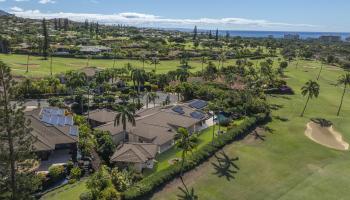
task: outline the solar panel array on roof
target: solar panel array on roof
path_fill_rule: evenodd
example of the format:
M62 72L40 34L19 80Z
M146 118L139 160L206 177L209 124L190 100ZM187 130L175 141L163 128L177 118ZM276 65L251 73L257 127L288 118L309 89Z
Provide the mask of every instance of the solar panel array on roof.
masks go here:
M78 136L79 132L78 127L76 126L70 126L69 133L71 136Z
M182 107L180 106L176 106L172 108L173 111L177 113L182 115L186 113L184 112Z
M58 123L59 117L55 115L53 116L51 116L50 120L50 124L54 125L58 125Z
M201 119L205 118L205 115L203 113L195 111L196 112L192 112L190 113L191 117L195 118L196 119Z
M63 126L65 125L65 121L66 117L64 116L59 116L58 125Z
M65 124L73 126L71 125L74 125L73 117L71 116L66 116L65 119Z
M64 115L64 109L54 108L43 108L42 111L43 114L56 115Z
M65 111L64 109L54 108L43 108L41 113L42 113L41 117L41 121L47 124L53 125L55 126L59 125L62 126L68 125L73 126L74 124L73 117L71 116L65 116Z
M49 124L50 122L50 116L46 114L44 114L41 119L41 121L42 121Z
M189 105L190 107L198 109L201 109L207 106L209 104L205 101L201 100L196 100L192 101Z

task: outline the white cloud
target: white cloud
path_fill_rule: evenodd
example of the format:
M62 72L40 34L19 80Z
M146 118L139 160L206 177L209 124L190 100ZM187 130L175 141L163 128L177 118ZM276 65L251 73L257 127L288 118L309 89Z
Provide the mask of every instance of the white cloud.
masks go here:
M52 3L52 4L57 2L53 1L55 0L39 0L39 3L42 4L47 4Z
M7 0L0 0L0 2L5 2Z
M16 6L15 6L11 8L11 11L16 12L23 12L23 9Z
M30 0L28 0L14 0L17 2L26 2Z
M320 27L318 26L307 24L297 24L278 22L274 22L266 20L260 20L241 18L223 18L219 19L209 18L189 19L167 18L150 14L136 13L131 12L112 14L103 14L81 13L68 13L64 12L54 13L43 13L38 10L27 10L25 11L14 11L13 14L23 17L39 19L46 18L48 19L53 18L69 18L70 20L82 22L86 20L98 22L102 24L126 24L136 26L170 27L185 28L193 27L195 25L205 28L216 28L238 30L246 29L263 30L306 30L318 28Z

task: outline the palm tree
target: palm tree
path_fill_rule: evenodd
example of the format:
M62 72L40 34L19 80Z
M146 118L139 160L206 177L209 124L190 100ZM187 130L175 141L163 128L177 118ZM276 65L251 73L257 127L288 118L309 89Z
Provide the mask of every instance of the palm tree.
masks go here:
M36 45L35 41L29 40L28 41L29 44L27 58L26 69L26 73L30 72L29 71L29 67L30 55L33 53L37 46Z
M323 62L321 60L321 67L317 77L317 82L319 80L321 73L323 69Z
M176 94L177 92L177 98L179 102L180 100L180 95L183 90L183 88L181 84L179 84L175 86L174 91Z
M155 106L156 99L160 98L159 97L156 92L151 92L149 93L148 94L148 102L153 102L154 108Z
M203 56L201 59L202 69L202 73L203 75L204 68L204 64L206 64L208 60L207 57Z
M190 75L187 69L185 68L183 69L178 69L177 72L177 79L181 81L179 82L186 82L188 78Z
M52 77L53 73L53 49L50 49L50 74Z
M123 142L126 142L126 130L127 122L131 123L133 125L131 126L136 126L136 123L134 115L133 116L134 111L130 106L126 105L118 105L116 109L117 113L118 113L115 118L114 121L114 126L119 126L121 123L123 127Z
M84 86L87 82L87 78L85 73L81 72L73 71L69 71L71 72L67 72L66 75L67 82L66 83L67 87L68 87L72 90L76 89L76 88Z
M301 92L304 97L308 95L307 100L303 110L300 116L303 117L305 111L308 104L309 100L313 98L317 98L319 94L320 90L320 86L317 82L310 80L309 81L305 83L305 85L301 88L302 92Z
M87 57L86 67L89 67L90 60L91 56L90 55L87 55L86 59Z
M222 98L217 101L216 101L209 103L208 109L213 112L213 125L212 140L212 144L214 144L215 132L215 122L214 118L216 114L218 122L218 124L217 122L218 126L218 130L220 133L220 117L218 116L219 112L223 110L223 100Z
M350 85L350 73L346 73L346 74L341 76L338 81L338 84L340 84L344 85L343 93L342 95L341 102L338 109L337 116L339 116L343 102L344 97L347 89L347 86Z
M140 94L140 90L141 84L142 86L145 82L147 78L147 74L146 74L145 70L141 69L133 69L131 73L131 78L134 84L134 87L136 82L137 86L138 89L137 90L138 94Z
M151 60L151 65L152 63L155 67L154 70L156 74L157 69L157 65L160 64L159 58L155 57L152 57Z
M226 54L227 53L223 52L218 56L219 64L219 69L220 67L220 62L221 64L221 70L224 66L224 62L228 59L226 58Z
M186 193L190 193L188 189L183 180L183 169L186 157L190 151L191 153L194 148L195 148L196 144L195 140L196 140L195 136L191 135L186 128L179 128L178 131L179 138L176 143L177 147L182 149L182 159L181 166L180 177L181 181L184 186Z
M139 96L135 90L130 90L129 93L130 98L132 98L133 103L135 103L135 99Z
M120 50L118 46L114 46L113 51L114 56L113 57L113 68L115 68L117 56L118 51Z
M145 64L147 61L147 56L145 54L141 54L139 59L142 63L143 65L143 69L145 69Z

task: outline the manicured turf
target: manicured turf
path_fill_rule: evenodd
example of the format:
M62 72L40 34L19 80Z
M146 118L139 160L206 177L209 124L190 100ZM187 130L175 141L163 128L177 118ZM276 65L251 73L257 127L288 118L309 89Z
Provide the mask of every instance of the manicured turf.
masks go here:
M266 136L265 142L247 144L243 141L228 145L225 149L226 154L232 158L239 157L235 163L239 168L230 181L225 178L217 176L213 167L210 163L204 166L203 173L198 174L194 177L188 177L186 181L190 187L194 187L201 200L212 199L247 199L251 200L260 199L318 199L348 199L350 192L347 187L350 183L350 153L332 150L315 143L304 136L305 125L312 117L321 117L332 121L336 129L343 134L346 141L350 142L350 95L349 90L346 95L342 112L340 117L335 117L341 96L342 88L334 85L338 76L344 72L332 67L327 67L320 77L321 92L319 98L311 101L303 118L299 117L301 111L306 99L300 95L300 88L308 79L314 79L317 75L320 65L314 62L300 61L297 70L293 65L289 67L286 73L289 77L288 82L297 94L293 96L275 96L269 98L270 102L279 106L279 110L272 111L273 120L268 126L274 130ZM176 195L179 194L176 184L167 186L167 189L156 194L153 199L162 200L177 199Z
M147 176L153 173L164 169L170 166L169 160L176 158L181 158L182 152L183 151L175 146L172 147L172 148L165 152L161 154L156 158L157 162L156 167L152 170L147 170L145 173L146 177ZM198 144L194 150L193 151L193 152L207 144L211 142L212 140L212 136L213 126L209 128L204 130L198 135ZM218 131L218 126L215 126L215 130ZM221 127L221 130L225 130L225 127Z
M79 200L79 195L84 192L87 191L86 184L85 184L87 179L81 181L71 185L69 184L58 189L48 193L41 198L41 200Z
M0 59L11 67L13 74L31 77L42 77L50 75L50 59L46 60L43 60L42 57L34 56L30 56L29 68L29 72L26 74L27 60L27 55L4 54L0 54ZM53 57L53 73L56 74L72 70L77 70L83 68L87 66L87 59L67 58L59 58ZM171 70L176 70L180 64L179 60L172 60L168 61L160 61L160 63L157 67L157 73L165 73ZM113 59L91 59L88 66L94 67L105 68L109 68L113 67ZM142 62L135 60L124 60L126 59L119 60L119 58L116 62L116 67L124 67L126 63L131 63L135 67L142 67ZM202 65L199 59L195 60L191 60L188 64L192 67L190 71L194 72L202 69ZM150 71L154 69L154 65L149 64L151 63L145 63L145 71ZM233 60L228 60L225 64L233 63ZM212 61L215 62L217 65L217 61Z

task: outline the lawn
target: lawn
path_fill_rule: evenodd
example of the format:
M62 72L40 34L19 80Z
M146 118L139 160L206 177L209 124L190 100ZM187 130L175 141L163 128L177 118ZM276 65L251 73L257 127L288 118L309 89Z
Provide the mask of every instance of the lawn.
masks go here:
M350 95L348 91L345 98L341 116L337 118L336 113L340 100L342 88L334 85L338 77L343 71L331 66L326 67L320 78L321 92L319 98L311 101L303 118L299 116L306 99L300 95L300 88L308 79L315 79L320 67L319 63L307 61L300 61L297 69L294 62L285 73L289 77L286 82L295 89L296 94L292 96L270 96L269 101L281 108L272 112L273 121L268 125L273 131L267 134L264 142L249 144L243 141L227 145L224 150L226 154L232 158L239 158L235 163L239 169L235 169L236 173L230 174L235 178L228 180L225 176L220 177L215 173L216 171L211 163L218 163L215 159L201 166L198 173L192 173L190 177L185 177L185 181L190 187L194 187L201 200L224 199L247 199L251 200L260 199L312 199L326 199L347 199L350 194L347 185L350 185L350 156L349 152L338 151L329 149L313 142L304 135L305 126L309 119L315 117L321 117L332 121L336 129L343 134L345 140L350 143ZM154 195L152 199L161 200L176 200L179 193L177 187L179 183L172 183Z
M156 158L157 162L153 170L148 170L144 172L146 176L150 175L155 172L165 169L170 166L169 160L176 158L181 158L182 152L183 151L175 146L172 147L172 148L165 152L161 154ZM212 135L213 127L210 127L206 129L199 133L198 138L198 143L196 147L197 148L192 151L196 151L196 149L199 149L212 141ZM215 130L217 131L219 126L215 126ZM221 130L225 130L225 127L221 127Z
M50 59L46 60L43 60L42 57L34 56L30 56L29 68L29 72L27 74L26 71L27 55L7 54L0 54L0 60L1 60L10 66L14 75L18 75L36 78L50 75ZM87 59L69 58L63 58L53 57L53 73L57 74L65 72L72 70L77 70L83 68L87 66ZM171 70L176 70L180 64L180 60L171 60L167 61L160 61L160 63L157 67L157 73L165 73ZM113 67L113 59L91 59L88 66L103 68L109 68ZM142 67L142 62L135 60L118 59L116 62L116 67L122 67L126 65L124 64L131 63L135 67ZM198 59L192 60L188 64L192 67L190 71L193 72L201 70L202 66L201 61ZM149 64L151 63L145 63L145 71L150 71L154 69L154 65ZM228 60L225 64L233 63L235 60ZM218 61L212 61L216 63Z
M79 195L84 192L87 191L86 184L86 179L85 179L73 184L69 184L58 189L48 193L41 198L41 200L79 200Z

